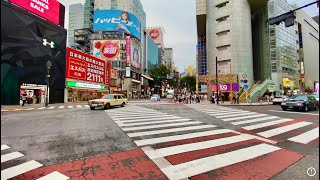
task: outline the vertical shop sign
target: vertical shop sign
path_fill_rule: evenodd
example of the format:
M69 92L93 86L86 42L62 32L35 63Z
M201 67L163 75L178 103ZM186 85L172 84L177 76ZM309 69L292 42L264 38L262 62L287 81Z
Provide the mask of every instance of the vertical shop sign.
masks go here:
M111 62L109 61L107 61L106 66L107 67L106 70L106 85L109 86L110 85L111 77Z
M126 36L126 62L129 66L130 65L131 59L131 47L130 42L131 44L130 36Z

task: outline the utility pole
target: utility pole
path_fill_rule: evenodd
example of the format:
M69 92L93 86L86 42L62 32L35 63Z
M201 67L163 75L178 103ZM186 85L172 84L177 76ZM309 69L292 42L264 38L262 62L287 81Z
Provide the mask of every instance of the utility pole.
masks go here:
M219 105L219 95L218 92L219 94L218 89L218 60L216 55L216 86L217 100L217 105Z

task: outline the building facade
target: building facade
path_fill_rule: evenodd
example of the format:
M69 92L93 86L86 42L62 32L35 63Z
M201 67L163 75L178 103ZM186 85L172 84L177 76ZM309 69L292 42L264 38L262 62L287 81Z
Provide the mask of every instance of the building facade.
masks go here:
M146 34L146 41L147 39L146 46L146 50L147 64L147 72L149 75L150 70L154 68L159 66L159 62L158 57L159 59L158 52L158 46L149 35Z
M84 7L84 24L83 28L87 28L92 29L93 27L93 16L94 6L95 0L85 0Z
M171 48L165 48L164 51L164 55L165 63L166 67L170 70L171 73L173 70L173 49Z
M68 47L74 46L74 30L78 29L82 29L84 26L84 5L80 3L76 3L78 4L73 4L69 6L69 16L68 33Z

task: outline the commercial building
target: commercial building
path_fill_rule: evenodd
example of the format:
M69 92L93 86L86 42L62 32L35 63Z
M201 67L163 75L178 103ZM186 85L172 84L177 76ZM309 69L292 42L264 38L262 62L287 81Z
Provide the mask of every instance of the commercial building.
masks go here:
M85 0L84 7L84 24L83 28L85 28L92 29L93 27L93 18L94 6L95 0Z
M68 47L74 46L75 45L74 40L74 30L79 29L83 29L84 27L84 5L80 3L76 3L78 4L73 4L69 6L69 17L68 34Z
M150 36L146 33L146 53L147 65L146 70L147 68L147 73L149 74L151 69L152 69L159 66L160 65L159 62L158 46Z
M63 28L64 20L64 7L58 1L51 1L49 5L49 9L56 8L56 11L46 11L44 8L41 12L24 5L21 1L10 1L10 3L1 0L1 35L2 39L1 76L1 105L17 105L20 101L20 95L25 93L32 98L34 103L40 103L42 94L48 94L49 103L63 103L65 96L65 87L66 47L67 31ZM47 61L51 62L52 67ZM49 88L46 87L49 82ZM49 73L47 68L50 67ZM47 80L49 74L49 81Z
M165 63L166 67L171 71L169 72L173 72L173 49L171 48L165 48L164 51L164 55Z
M302 52L299 43L299 23L304 38L307 38L305 46L311 47L318 46L316 38L318 38L318 26L311 28L310 23L313 27L315 22L301 10L297 11L297 17L295 25L287 28L283 23L279 25L271 26L266 23L267 19L280 15L293 9L293 7L284 0L262 0L258 1L252 0L228 0L224 1L216 0L196 0L198 41L197 46L197 66L199 75L215 75L216 67L216 57L218 61L218 65L217 69L219 74L234 74L238 75L239 85L247 89L251 87L258 81L262 82L267 79L271 78L275 86L275 93L285 93L291 90L301 88L304 80L307 75L301 75L301 60ZM318 49L308 48L309 52L303 55L307 60L303 63L304 71L308 69L310 73L320 73L317 71L306 68L306 66L314 67L315 59L318 59L319 53ZM317 78L313 78L308 81L309 86L314 81L318 81ZM299 13L302 13L305 18L303 19L299 18ZM311 33L315 36L313 41L310 34ZM245 81L241 80L242 76L246 78ZM308 58L309 55L314 57L314 59ZM307 19L307 24L304 19ZM243 82L246 82L245 86Z

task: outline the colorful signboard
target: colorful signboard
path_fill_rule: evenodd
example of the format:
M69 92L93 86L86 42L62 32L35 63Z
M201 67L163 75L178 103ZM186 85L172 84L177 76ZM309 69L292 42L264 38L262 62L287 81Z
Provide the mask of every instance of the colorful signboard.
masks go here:
M232 84L232 90L231 88L231 84L220 84L218 87L218 91L238 91L239 89L239 85L237 84ZM212 89L211 87L212 91L214 91L215 93L216 89L216 85L212 85Z
M163 44L163 34L162 29L161 27L158 27L154 28L150 28L146 29L146 31L156 44L164 45Z
M151 29L149 32L150 37L154 40L156 40L160 37L160 33L158 29Z
M10 2L19 6L35 14L44 18L57 24L59 24L60 7L60 3L56 0L10 0Z
M314 92L319 93L319 82L314 82Z
M118 75L117 77L117 70L115 69L111 69L111 78L116 79L117 79Z
M130 36L126 36L126 62L129 66L130 65L131 59L131 43L130 45L131 41Z
M77 50L71 48L67 48L66 61L66 79L79 80L93 83L102 84L106 84L106 62L103 60Z
M118 40L96 40L92 42L94 43L93 54L95 57L107 60L119 60L120 58L120 41Z
M100 85L87 83L83 83L74 81L67 81L67 86L70 87L74 87L85 88L94 89L98 89L103 90L104 88L105 90L104 85Z
M135 37L140 40L141 40L141 23L139 19L134 15L125 11L117 10L96 10L94 11L93 30L96 31L115 31L129 34Z
M136 67L134 68L140 69L140 62L141 64L140 59L140 52L138 48L133 46L132 47L131 53L132 52L131 58L132 56L131 61L131 66Z
M109 86L111 82L111 63L112 62L108 61L106 63L107 68L106 69L106 85Z

